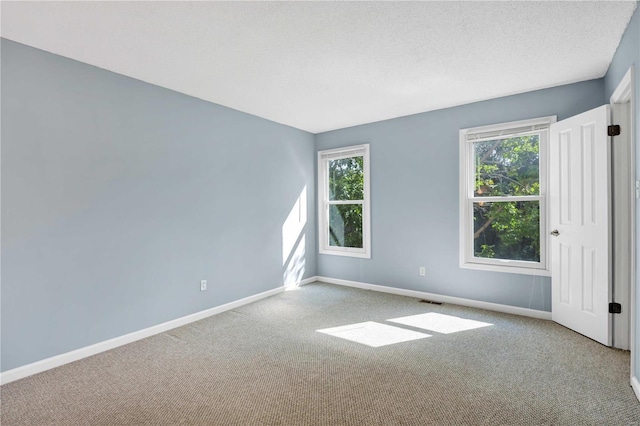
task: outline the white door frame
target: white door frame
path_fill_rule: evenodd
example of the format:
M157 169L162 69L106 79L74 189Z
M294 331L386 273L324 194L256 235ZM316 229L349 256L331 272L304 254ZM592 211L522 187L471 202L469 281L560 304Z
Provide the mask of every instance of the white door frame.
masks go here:
M628 203L623 202L627 211L622 213L622 223L615 223L613 239L631 236L630 241L629 261L627 265L618 264L617 268L626 268L622 270L614 270L614 278L613 289L616 302L628 301L628 315L614 316L614 326L618 333L614 332L614 346L623 349L631 349L631 376L633 380L635 368L634 356L635 342L635 325L636 264L635 260L636 246L635 220L636 210L636 199L639 195L637 189L635 156L634 95L634 68L632 64L610 98L613 124L620 124L628 128L623 129L622 140L614 140L613 144L620 143L627 144L628 162L617 170L624 175L617 177L627 180L629 184ZM613 173L616 174L616 168L613 164ZM615 276L624 278L616 281ZM621 216L614 213L613 218ZM628 103L628 107L622 107ZM616 181L614 176L612 182Z

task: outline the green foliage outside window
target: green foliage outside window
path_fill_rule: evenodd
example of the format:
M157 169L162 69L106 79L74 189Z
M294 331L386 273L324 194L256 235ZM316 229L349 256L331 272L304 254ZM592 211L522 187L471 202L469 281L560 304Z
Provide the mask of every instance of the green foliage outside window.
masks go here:
M364 197L364 175L363 156L332 160L328 161L329 191L329 201L362 201ZM333 246L363 248L363 216L362 203L350 203L348 204L330 204L329 209L329 244Z
M477 257L532 261L540 262L540 205L539 200L506 202L482 202L477 199L482 197L521 196L540 195L539 168L539 135L530 135L474 143L475 157L475 183L474 194L477 200L473 202L474 225L474 254Z

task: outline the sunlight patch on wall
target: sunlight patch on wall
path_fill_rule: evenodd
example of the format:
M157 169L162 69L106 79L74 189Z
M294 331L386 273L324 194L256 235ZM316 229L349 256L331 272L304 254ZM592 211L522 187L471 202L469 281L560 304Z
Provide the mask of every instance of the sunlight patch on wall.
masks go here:
M430 335L370 321L366 322L326 329L316 330L318 332L363 344L372 347L378 347L430 337Z
M305 235L302 236L290 260L286 265L283 275L283 283L285 287L285 291L296 289L299 287L305 272Z
M307 190L305 186L296 200L287 217L282 227L282 246L283 284L286 290L293 290L299 287L305 272L305 237L304 230L307 220Z
M305 186L296 200L285 221L282 227L282 259L283 265L285 265L293 250L299 237L302 232L307 221L307 190Z
M433 312L428 313L392 319L387 321L436 332L446 334L475 329L494 325L493 324L467 319L457 317Z

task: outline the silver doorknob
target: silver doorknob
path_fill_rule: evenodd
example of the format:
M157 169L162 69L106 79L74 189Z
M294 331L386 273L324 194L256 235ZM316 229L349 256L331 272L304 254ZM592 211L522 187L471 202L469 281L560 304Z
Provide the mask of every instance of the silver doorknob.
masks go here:
M550 234L554 236L558 236L560 234L558 230L557 229L550 232Z

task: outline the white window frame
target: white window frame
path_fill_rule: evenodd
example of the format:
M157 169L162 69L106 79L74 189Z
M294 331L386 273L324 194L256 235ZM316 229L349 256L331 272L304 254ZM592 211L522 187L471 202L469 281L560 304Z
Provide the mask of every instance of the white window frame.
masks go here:
M556 122L556 116L544 117L465 129L459 131L460 178L460 267L463 268L533 275L550 276L548 253L548 246L547 223L549 215L547 198L548 190L548 158L549 128L551 124ZM474 256L473 249L474 245L473 206L474 201L494 202L505 201L539 201L540 215L540 262L515 260L482 258ZM475 179L475 169L473 143L478 141L523 135L540 133L539 150L539 167L540 191L538 196L474 197Z
M318 227L319 253L362 258L371 258L370 206L370 171L369 144L362 144L318 152ZM329 160L354 157L355 156L363 156L363 171L364 177L363 200L335 201L329 201L329 193L328 164ZM328 237L329 231L329 207L333 204L362 204L363 216L363 247L359 248L330 246Z

